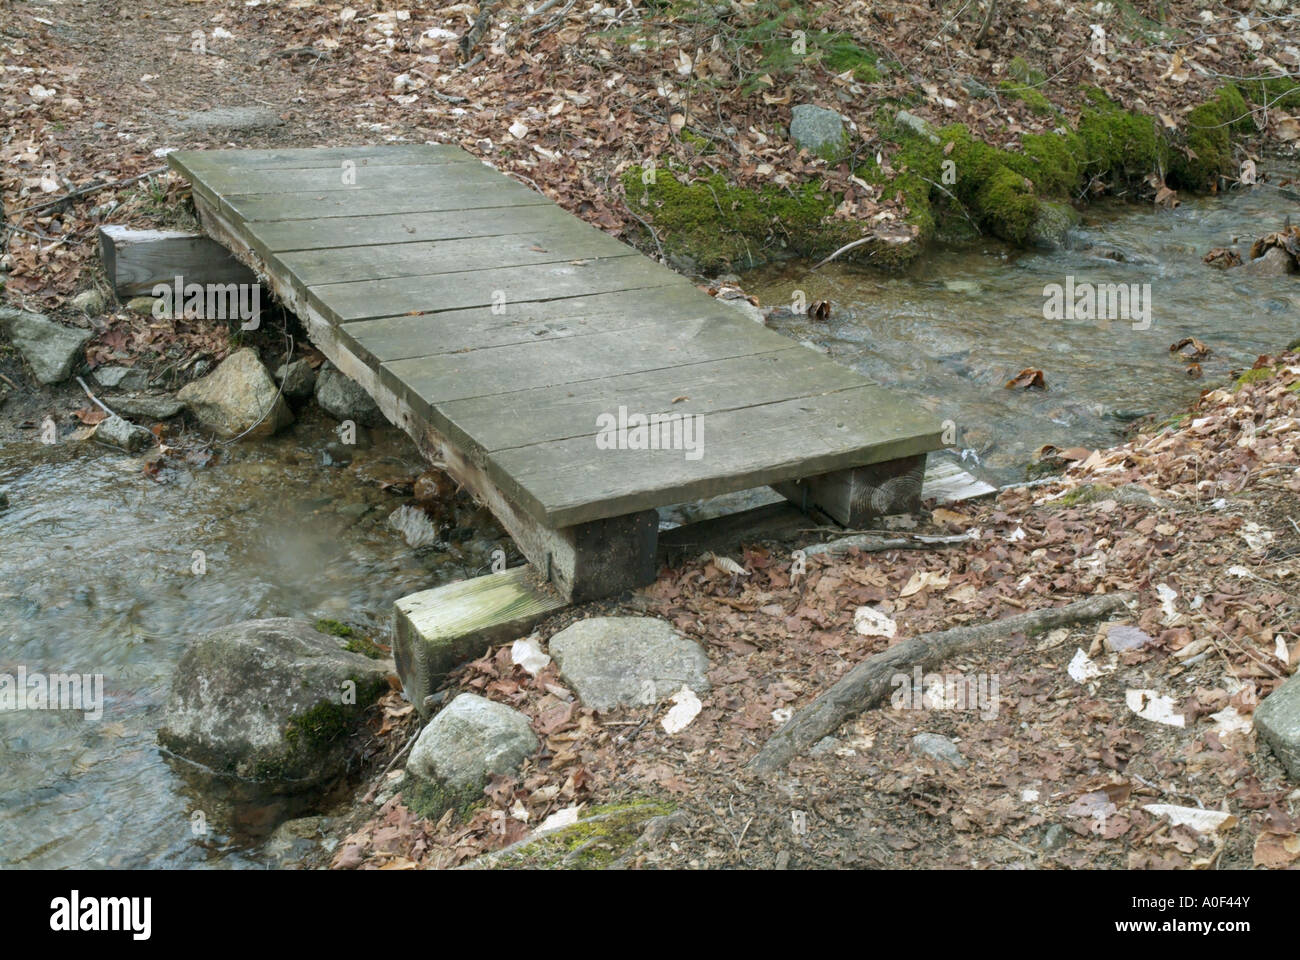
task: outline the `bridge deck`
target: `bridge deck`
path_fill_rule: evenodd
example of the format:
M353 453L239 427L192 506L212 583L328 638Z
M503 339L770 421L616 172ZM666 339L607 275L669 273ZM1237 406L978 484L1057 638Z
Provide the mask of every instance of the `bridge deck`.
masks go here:
M487 500L513 534L522 523L552 530L621 517L670 503L770 484L792 497L794 481L889 461L909 462L940 446L938 423L902 398L716 302L684 278L560 209L549 200L452 146L395 145L363 148L191 151L169 154L170 164L189 178L205 227L267 278L269 285L305 318L314 341L336 364L375 395L390 418L424 441L470 487L494 486L506 508ZM635 414L702 414L703 448L697 460L678 450L597 449L598 415L618 415L620 406Z

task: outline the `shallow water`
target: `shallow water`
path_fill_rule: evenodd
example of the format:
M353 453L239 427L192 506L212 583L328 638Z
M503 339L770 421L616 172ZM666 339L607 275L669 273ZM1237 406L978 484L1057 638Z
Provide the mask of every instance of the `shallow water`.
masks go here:
M239 444L204 468L183 463L150 480L138 459L91 444L11 444L0 448L0 484L12 504L0 517L0 672L15 676L18 670L95 674L104 676L104 710L98 722L78 712L36 711L0 712L0 866L253 866L257 855L229 836L195 837L190 817L204 805L189 796L158 750L154 731L174 666L193 635L243 619L274 616L329 617L362 624L387 643L386 620L396 597L442 582L487 571L486 542L415 552L386 523L388 514L408 498L380 489L380 483L411 478L425 468L407 439L393 430L380 431L347 469L324 465L323 450L333 436L321 419L269 441ZM205 572L195 575L195 551L202 551Z
M1173 211L1115 203L1090 207L1069 248L1048 253L1016 251L991 240L936 254L903 275L888 277L833 262L815 273L796 261L743 274L742 286L765 305L790 303L797 289L810 301L831 300L835 309L827 324L800 318L771 324L792 336L824 345L834 359L914 397L918 403L957 428L957 444L997 482L1024 480L1024 468L1041 445L1095 446L1113 443L1127 420L1137 413L1171 413L1235 369L1249 368L1260 353L1277 352L1300 334L1300 276L1258 280L1207 266L1200 259L1209 250L1280 228L1286 215L1300 222L1300 204L1269 184L1219 197L1189 198ZM1045 286L1065 283L1068 275L1078 284L1150 284L1150 329L1135 329L1142 319L1045 320ZM1191 379L1169 346L1187 335L1200 339L1214 351L1202 362L1203 379ZM1044 371L1047 390L1005 389L1003 384L1026 367ZM1090 246L1121 252L1127 262L1117 262L1084 252ZM1274 168L1275 181L1287 174Z

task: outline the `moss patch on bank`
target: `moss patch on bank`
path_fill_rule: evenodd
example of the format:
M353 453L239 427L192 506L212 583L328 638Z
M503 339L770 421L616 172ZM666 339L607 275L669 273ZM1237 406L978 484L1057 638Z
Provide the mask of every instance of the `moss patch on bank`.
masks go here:
M1022 135L1019 150L998 148L975 138L963 123L931 130L899 122L882 107L874 120L881 139L894 148L882 167L872 156L854 170L856 176L903 200L915 241L901 244L881 241L864 245L845 257L898 268L918 255L942 223L970 227L1020 246L1058 244L1072 219L1064 202L1084 195L1095 180L1118 192L1144 187L1152 174L1165 177L1169 186L1191 192L1214 190L1220 177L1236 173L1233 139L1256 132L1250 103L1262 98L1271 103L1292 99L1300 107L1300 84L1286 79L1268 79L1221 86L1212 99L1189 113L1179 133L1168 132L1152 116L1127 110L1096 87L1080 88L1083 106L1073 127L1064 120L1053 132ZM782 256L820 258L869 232L866 223L832 219L841 197L810 183L785 189L737 187L719 173L694 178L682 170L656 170L652 183L643 183L643 169L635 166L622 176L629 206L652 223L667 253L688 257L703 273L753 265ZM1018 58L1012 61L1001 91L1025 102L1038 114L1060 113L1040 91L1045 77Z
M831 218L838 201L834 194L820 191L814 182L787 190L774 187L752 190L732 185L720 173L691 179L684 171L655 170L653 178L643 178L643 167L632 167L622 177L629 207L652 222L667 252L690 257L705 272L735 267L748 267L779 256L822 257L865 233L865 224ZM879 253L887 253L883 242Z
M584 812L576 823L525 841L506 851L490 856L484 865L491 868L604 869L614 863L631 849L652 819L672 814L674 809L669 803L643 798L637 798L624 802L595 806Z

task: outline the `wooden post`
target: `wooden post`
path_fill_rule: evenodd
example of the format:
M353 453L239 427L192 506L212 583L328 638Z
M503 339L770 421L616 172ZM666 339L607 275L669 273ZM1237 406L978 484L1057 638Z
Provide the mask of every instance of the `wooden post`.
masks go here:
M926 454L836 471L800 480L774 484L772 488L804 510L815 507L845 527L858 528L867 526L871 520L885 515L916 512L920 506L922 485L925 472Z
M257 278L222 245L203 235L179 231L129 229L124 227L108 225L99 228L101 258L106 275L120 300L150 294L157 283L172 285L179 275L187 283L209 284L254 283Z

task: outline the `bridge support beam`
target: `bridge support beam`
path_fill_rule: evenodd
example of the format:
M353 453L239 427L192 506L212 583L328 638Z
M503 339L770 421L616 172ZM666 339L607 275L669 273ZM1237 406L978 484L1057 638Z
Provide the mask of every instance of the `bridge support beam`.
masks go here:
M916 512L920 507L921 489L925 471L926 454L902 458L772 485L773 489L808 513L813 506L847 528L862 528L878 517L894 514Z

